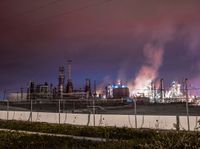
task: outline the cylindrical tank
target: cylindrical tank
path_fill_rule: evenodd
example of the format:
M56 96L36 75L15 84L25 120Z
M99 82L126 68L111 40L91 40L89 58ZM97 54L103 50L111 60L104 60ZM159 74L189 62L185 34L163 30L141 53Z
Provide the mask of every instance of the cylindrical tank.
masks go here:
M113 88L113 98L124 98L129 97L129 88L127 87L121 88L123 87L118 87L120 88Z

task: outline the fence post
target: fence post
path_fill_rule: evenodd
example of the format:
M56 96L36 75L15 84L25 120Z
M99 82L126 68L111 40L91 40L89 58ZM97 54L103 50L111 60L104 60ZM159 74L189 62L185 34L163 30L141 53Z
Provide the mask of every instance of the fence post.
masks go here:
M58 108L59 116L59 125L60 123L60 100L59 98L58 105L59 103L58 107L59 109Z
M93 124L95 127L95 97L93 100Z
M188 93L188 84L187 83L188 79L186 77L185 81L185 85L186 99L186 109L187 117L188 131L190 131L190 127L189 114L188 101L189 100Z
M180 129L180 119L178 115L176 117L176 130L179 131Z
M32 98L30 101L31 106L30 111L30 120L32 123L32 109L33 107L32 102Z
M136 99L134 99L134 109L135 121L135 128L137 128L137 110L136 107L137 109L136 103Z
M7 120L9 120L9 100L7 98Z

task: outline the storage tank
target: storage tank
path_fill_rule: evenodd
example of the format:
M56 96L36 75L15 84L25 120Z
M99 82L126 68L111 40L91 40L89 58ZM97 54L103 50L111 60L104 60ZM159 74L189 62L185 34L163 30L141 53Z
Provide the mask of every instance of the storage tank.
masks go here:
M121 85L119 86L118 84L117 86L113 86L113 98L125 98L129 97L129 88L127 86Z

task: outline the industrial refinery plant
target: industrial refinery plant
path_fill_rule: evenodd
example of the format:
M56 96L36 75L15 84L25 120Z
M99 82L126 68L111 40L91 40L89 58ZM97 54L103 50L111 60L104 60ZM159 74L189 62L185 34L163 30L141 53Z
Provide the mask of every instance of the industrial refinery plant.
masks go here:
M143 89L136 89L132 91L132 95L131 96L136 98L140 97L140 98L144 97L148 99L150 103L164 103L181 102L186 102L187 99L189 101L187 102L192 102L196 100L197 97L193 95L189 94L188 87L187 79L184 80L182 84L182 85L176 81L172 81L169 88L167 90L164 83L164 79L160 79L160 81L159 85L155 86L157 85L153 82L149 83L150 84L146 86L145 85Z
M106 97L107 99L118 98L126 98L137 99L138 101L152 103L171 103L186 102L187 99L189 103L199 102L198 97L189 93L188 85L187 81L189 80L185 79L182 84L182 85L176 81L172 81L169 88L167 89L165 88L164 79L160 79L160 82L157 86L153 81L146 86L143 86L143 89L139 88L136 88L132 90L129 89L129 86L121 84L120 79L117 84L118 85L111 85L109 84L106 88Z
M85 84L85 88L83 89L75 90L73 84L71 75L71 71L72 61L70 60L68 61L67 70L67 79L66 79L65 74L65 68L64 66L60 66L59 69L58 80L58 84L55 88L52 84L48 84L47 82L43 84L36 84L36 83L31 81L27 92L27 99L36 99L34 100L41 99L53 100L56 99L87 99L95 95L95 90L93 95L91 89L91 84L90 79L86 79ZM65 83L65 79L66 81Z
M72 69L72 62L73 61L69 60L67 66L67 72L64 66L60 66L58 70L58 82L57 86L53 86L53 85L46 82L43 84L38 84L33 81L29 81L29 86L26 93L21 88L21 91L16 93L9 93L8 96L9 101L27 101L31 99L36 101L47 100L55 100L59 99L68 100L79 100L92 99L101 100L105 99L110 100L117 99L121 99L124 101L130 101L137 100L138 102L149 103L170 103L185 102L187 101L191 103L198 103L198 97L189 93L187 79L184 80L181 84L176 81L172 81L170 87L166 88L165 86L164 79L160 79L160 81L156 83L152 81L146 81L147 83L140 88L136 88L128 84L130 83L122 83L121 79L115 83L107 82L107 84L104 84L104 87L100 89L94 80L91 84L91 79L85 79L84 89L76 89L73 85L72 77L71 73Z

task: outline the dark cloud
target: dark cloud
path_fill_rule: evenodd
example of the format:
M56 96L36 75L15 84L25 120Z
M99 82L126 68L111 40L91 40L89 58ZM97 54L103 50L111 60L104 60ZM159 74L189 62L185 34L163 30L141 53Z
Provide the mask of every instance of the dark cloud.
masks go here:
M8 0L0 2L0 48L1 52L0 57L0 71L1 75L0 82L0 88L15 88L27 83L31 79L38 81L48 81L57 84L57 70L59 65L66 64L67 59L72 59L74 63L73 71L75 84L82 86L84 78L89 77L100 81L106 76L111 76L114 81L119 78L130 80L134 78L146 60L143 50L146 44L162 43L163 51L162 63L158 70L158 77L164 77L168 80L183 78L186 76L196 81L198 77L200 69L199 65L200 63L199 57L200 37L200 0L171 0L165 1L155 0L151 1L143 0L115 0L102 4L98 4L101 0L96 1L86 0L66 0L68 1L59 0L56 2L46 0L40 1L24 0L14 1ZM83 9L84 5L89 7Z

